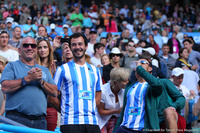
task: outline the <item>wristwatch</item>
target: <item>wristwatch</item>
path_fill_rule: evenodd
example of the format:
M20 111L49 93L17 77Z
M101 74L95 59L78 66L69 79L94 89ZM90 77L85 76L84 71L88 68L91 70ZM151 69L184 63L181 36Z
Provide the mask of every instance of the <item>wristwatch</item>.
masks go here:
M24 78L24 76L21 81L21 83L24 87L27 83Z

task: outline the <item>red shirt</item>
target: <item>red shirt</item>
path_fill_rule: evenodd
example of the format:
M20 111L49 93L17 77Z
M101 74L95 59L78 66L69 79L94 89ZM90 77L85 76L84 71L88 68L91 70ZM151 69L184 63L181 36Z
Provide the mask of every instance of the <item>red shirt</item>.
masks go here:
M156 55L158 55L159 51L159 47L158 44L152 44L152 46L155 50L156 51Z

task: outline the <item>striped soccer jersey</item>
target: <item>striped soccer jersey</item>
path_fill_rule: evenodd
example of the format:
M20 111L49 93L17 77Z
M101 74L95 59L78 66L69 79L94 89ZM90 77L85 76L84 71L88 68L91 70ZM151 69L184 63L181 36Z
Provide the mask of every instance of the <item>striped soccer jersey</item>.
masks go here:
M147 86L148 85L147 82L143 83L136 82L138 83L134 84L128 92L127 95L127 102L124 113L123 121L121 125L126 127L132 130L142 130L144 128L144 124L145 108L145 97Z
M100 74L99 69L91 65L86 62L83 66L76 64L73 60L59 67L58 68L54 76L54 80L58 88L61 92L61 120L60 124L62 125L71 124L90 124L97 125L98 119L97 121L96 112L96 106L95 95L96 91L101 91L102 83Z

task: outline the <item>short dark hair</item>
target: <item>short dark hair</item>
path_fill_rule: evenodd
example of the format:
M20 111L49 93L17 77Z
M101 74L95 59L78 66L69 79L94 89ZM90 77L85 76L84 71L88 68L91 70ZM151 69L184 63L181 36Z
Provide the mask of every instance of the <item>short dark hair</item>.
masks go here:
M47 32L47 28L45 26L41 25L37 27L39 28L38 29L41 27L45 28L45 32Z
M96 49L98 49L102 47L105 47L105 45L101 43L95 43L95 44L93 48L95 53L96 53Z
M16 28L20 28L21 29L19 26L15 26L13 29L14 32Z
M143 36L143 33L140 31L139 30L136 34L137 36L140 32Z
M191 44L192 43L191 40L187 39L183 41L183 43L188 42Z
M77 38L81 37L85 40L84 41L86 48L88 44L86 36L82 33L75 33L71 35L69 39L69 46L71 49L71 42L72 38Z
M108 39L105 37L101 37L100 40L104 39Z
M165 46L170 47L168 44L163 44L162 48Z

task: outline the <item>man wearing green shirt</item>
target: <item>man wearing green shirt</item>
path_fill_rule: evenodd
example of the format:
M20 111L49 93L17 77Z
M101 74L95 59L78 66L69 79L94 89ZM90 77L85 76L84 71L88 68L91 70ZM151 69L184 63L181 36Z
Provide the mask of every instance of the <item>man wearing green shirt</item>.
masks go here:
M81 26L82 27L83 16L82 13L79 12L79 8L77 6L75 9L75 13L72 14L70 18L71 22L72 22L72 26Z

